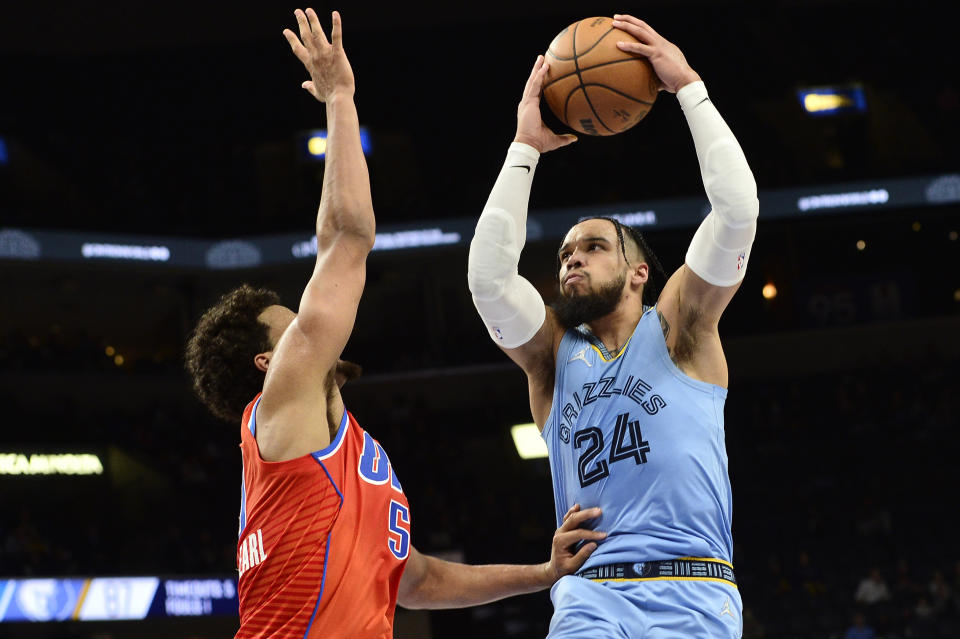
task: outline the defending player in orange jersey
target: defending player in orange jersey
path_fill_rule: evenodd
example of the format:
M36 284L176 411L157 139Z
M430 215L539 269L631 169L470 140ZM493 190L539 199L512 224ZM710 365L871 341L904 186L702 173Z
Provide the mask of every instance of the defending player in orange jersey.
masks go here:
M395 604L413 608L467 607L549 587L561 576L579 569L604 534L579 528L586 519L598 516L600 510L572 508L554 536L550 562L529 566L457 564L422 555L412 545L411 512L395 470L380 444L361 428L344 406L339 387L360 372L358 366L339 360L353 326L365 278L365 260L375 241L375 225L367 170L361 146L354 96L354 77L343 48L340 16L334 11L329 42L313 9L295 12L300 34L283 31L292 49L311 76L302 86L326 106L328 132L324 181L316 228L318 253L314 271L302 295L297 312L280 305L276 293L243 285L226 295L202 316L187 346L186 362L198 395L215 414L240 424L243 471L237 563L239 573L240 627L236 637L339 637L352 639L391 638ZM570 549L580 541L586 542L575 555Z

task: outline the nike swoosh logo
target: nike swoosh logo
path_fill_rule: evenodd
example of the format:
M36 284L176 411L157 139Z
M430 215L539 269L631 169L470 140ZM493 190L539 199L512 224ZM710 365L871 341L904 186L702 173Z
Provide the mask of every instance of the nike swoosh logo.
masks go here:
M531 170L531 167L528 165L512 165L511 168L525 168L528 174Z

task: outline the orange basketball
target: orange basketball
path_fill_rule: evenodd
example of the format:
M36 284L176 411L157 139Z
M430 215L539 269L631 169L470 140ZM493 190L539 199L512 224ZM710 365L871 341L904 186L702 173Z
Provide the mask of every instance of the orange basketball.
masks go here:
M617 41L637 42L633 36L612 26L612 17L590 17L572 24L558 34L551 43L545 55L549 68L544 82L543 95L554 114L568 126L584 134L606 136L620 133L637 124L647 113L655 101L658 91L658 80L648 60L620 50L616 45Z

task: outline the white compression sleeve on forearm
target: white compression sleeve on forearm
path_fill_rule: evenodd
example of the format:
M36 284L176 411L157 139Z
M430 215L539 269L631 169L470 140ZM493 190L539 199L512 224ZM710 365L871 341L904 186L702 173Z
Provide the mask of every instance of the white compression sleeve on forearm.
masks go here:
M546 314L542 298L533 286L518 274L519 257L525 242L527 210L534 172L540 154L530 146L516 142L511 144L506 160L480 217L470 247L468 262L468 283L474 303L492 338L502 348L515 348L528 342L537 332L543 324Z
M703 82L699 81L685 86L676 92L693 137L706 193L713 209L698 229L686 255L686 264L701 278L716 286L732 286L743 279L755 234L759 208L756 183L739 143L710 100Z

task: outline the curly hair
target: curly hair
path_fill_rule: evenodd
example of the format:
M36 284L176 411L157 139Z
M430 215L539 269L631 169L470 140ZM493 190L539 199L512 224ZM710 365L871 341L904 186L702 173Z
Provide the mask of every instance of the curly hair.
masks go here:
M185 354L185 366L192 379L194 389L200 399L216 416L229 421L238 422L247 403L262 390L265 374L253 365L253 359L259 353L272 350L267 325L259 321L258 317L267 307L281 303L279 295L268 289L258 289L244 284L225 295L202 315L188 341Z

